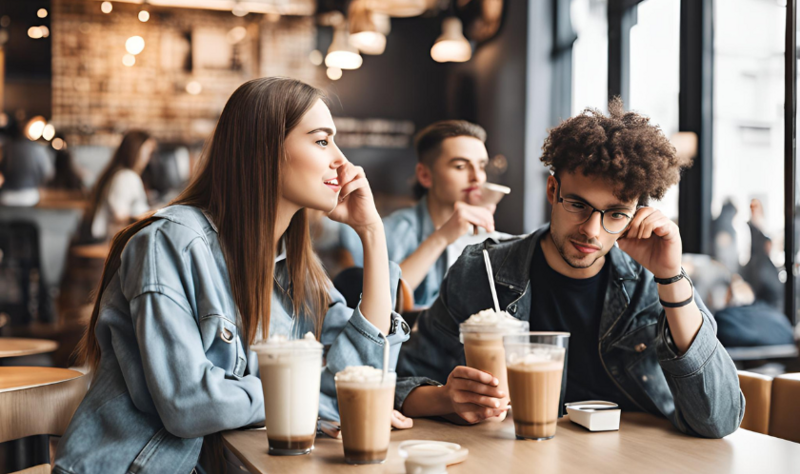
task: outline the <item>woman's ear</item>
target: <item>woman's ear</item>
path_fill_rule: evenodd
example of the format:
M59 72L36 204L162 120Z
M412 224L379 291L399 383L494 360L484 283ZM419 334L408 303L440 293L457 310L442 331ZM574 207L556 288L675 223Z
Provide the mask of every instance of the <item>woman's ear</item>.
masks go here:
M556 195L557 191L558 184L554 175L550 175L547 180L546 191L547 189L547 197L548 201L551 205L555 205L557 197Z
M424 188L429 189L432 185L432 173L431 169L426 165L419 162L416 166L416 178L419 184Z

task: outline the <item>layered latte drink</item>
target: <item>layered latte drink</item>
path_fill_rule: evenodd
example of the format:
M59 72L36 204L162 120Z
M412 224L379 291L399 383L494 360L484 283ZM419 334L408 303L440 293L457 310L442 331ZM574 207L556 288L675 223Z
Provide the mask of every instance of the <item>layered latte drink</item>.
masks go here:
M390 440L392 411L394 404L396 373L387 373L385 379L381 370L367 366L354 366L337 373L335 378L345 459L349 464L368 464L381 463L386 460Z
M501 408L509 403L506 364L506 356L503 341L503 335L528 332L529 322L519 320L513 317L506 312L498 312L488 309L473 315L460 325L460 339L463 344L467 366L472 367L491 374L499 380L498 388L507 394L501 403ZM501 421L507 416L504 414L492 420Z
M280 338L272 338L266 343L254 345L252 349L258 354L260 375L264 396L265 420L270 455L293 455L309 453L313 449L317 426L323 345L315 340L313 334L309 333L301 340L288 340Z
M517 439L531 439L542 440L554 437L559 416L559 409L565 353L565 348L550 344L520 342L520 337L506 337L507 364L508 380Z

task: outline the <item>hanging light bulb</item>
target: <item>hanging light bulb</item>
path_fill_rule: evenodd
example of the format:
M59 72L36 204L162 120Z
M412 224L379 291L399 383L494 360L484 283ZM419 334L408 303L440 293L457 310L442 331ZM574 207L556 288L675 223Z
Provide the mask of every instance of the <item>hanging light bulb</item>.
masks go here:
M356 48L349 43L348 32L345 24L334 27L334 31L333 40L329 48L325 61L325 65L329 67L334 67L345 70L351 70L358 69L362 64L363 60Z
M141 10L138 14L138 18L140 22L146 22L150 19L150 15L148 11L146 10Z
M127 52L133 55L136 55L142 52L145 46L144 39L140 36L132 36L126 40L126 44L125 45Z
M467 61L471 58L472 50L470 44L463 34L462 22L457 17L448 17L443 20L442 27L442 33L437 39L431 50L431 55L434 60L438 62L463 62Z
M362 53L372 55L379 55L384 52L386 45L386 36L378 28L373 18L373 13L366 8L364 2L356 0L351 3L348 15L350 31L349 40L350 44L354 46Z

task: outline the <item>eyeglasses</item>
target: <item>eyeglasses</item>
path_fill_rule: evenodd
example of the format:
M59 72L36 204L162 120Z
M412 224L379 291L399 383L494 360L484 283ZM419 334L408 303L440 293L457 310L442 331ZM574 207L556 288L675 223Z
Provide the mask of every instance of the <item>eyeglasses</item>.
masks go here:
M633 217L631 213L623 209L609 209L603 210L597 209L585 202L561 198L561 186L560 179L556 177L558 185L558 203L560 203L566 212L573 216L576 224L582 224L586 222L590 219L594 212L600 213L601 217L601 226L610 234L618 234L624 231L630 223Z

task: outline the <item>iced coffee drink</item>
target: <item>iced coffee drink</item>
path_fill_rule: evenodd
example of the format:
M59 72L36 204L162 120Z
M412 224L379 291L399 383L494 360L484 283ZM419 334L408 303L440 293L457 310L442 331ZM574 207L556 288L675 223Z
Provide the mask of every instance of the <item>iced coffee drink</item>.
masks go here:
M460 338L464 346L466 365L489 373L498 379L499 383L498 388L507 394L501 403L501 408L509 403L507 377L505 361L506 357L503 342L503 335L528 332L529 323L515 318L505 312L498 312L488 309L473 315L460 325ZM505 417L505 413L492 419L501 422Z
M381 463L386 460L390 440L391 426L391 415L394 404L396 373L387 373L384 380L382 370L367 366L354 366L337 373L335 378L345 459L348 464L370 464Z
M517 439L527 439L544 440L555 437L559 411L564 364L565 348L553 345L524 342L510 342L508 337L506 343L508 380Z
M264 396L265 420L270 455L295 455L308 453L313 449L317 426L323 347L310 332L302 340L287 340L283 338L272 338L266 343L254 345L252 349L258 354L260 375Z

